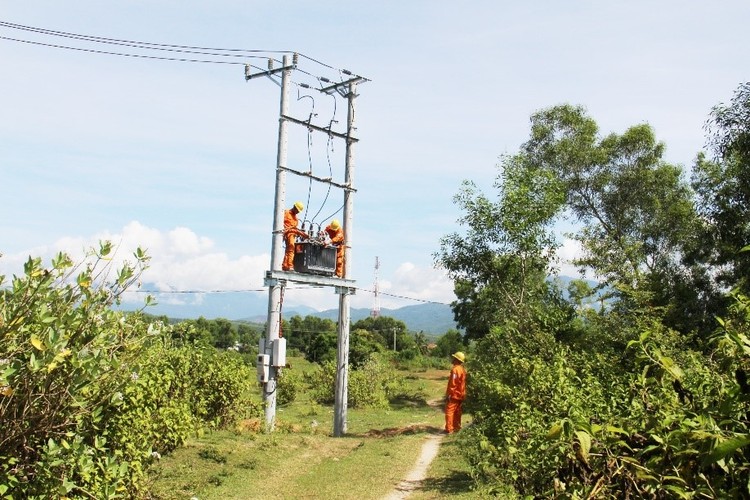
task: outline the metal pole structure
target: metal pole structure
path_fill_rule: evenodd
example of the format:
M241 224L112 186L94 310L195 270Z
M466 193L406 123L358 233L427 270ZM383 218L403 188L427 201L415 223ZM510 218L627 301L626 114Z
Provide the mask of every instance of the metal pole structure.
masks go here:
M340 294L339 303L337 350L337 366L335 386L334 436L340 437L347 433L348 377L350 319L350 296L351 290L347 287L339 287L337 292ZM354 170L353 133L355 129L355 116L356 82L349 83L348 94L348 106L345 171L345 184L349 187L353 186ZM345 248L344 277L349 279L351 266L352 224L353 216L353 189L344 189L344 222Z
M273 227L271 262L271 270L280 270L283 257L283 217L285 198L286 166L287 158L287 120L283 117L288 114L289 83L291 71L289 56L284 54L281 89L279 128ZM274 280L269 286L268 315L266 341L264 345L265 353L271 355L273 343L279 339L281 315L281 298L286 282L282 280ZM263 399L265 407L265 417L266 431L271 432L274 427L276 411L276 395L278 368L270 365L268 381L263 385Z

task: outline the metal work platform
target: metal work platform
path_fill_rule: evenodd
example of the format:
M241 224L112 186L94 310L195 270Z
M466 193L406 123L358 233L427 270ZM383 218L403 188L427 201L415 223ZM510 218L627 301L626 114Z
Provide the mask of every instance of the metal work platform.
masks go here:
M295 283L299 283L317 286L327 286L351 288L350 294L354 294L353 288L356 282L355 280L341 278L334 276L329 276L301 273L290 271L280 271L266 271L264 282L265 286L274 286L280 281L285 281Z

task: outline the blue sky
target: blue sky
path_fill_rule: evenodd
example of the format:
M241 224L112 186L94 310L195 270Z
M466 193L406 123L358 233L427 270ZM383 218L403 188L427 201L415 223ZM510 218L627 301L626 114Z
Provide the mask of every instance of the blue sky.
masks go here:
M499 155L515 152L528 136L529 116L537 110L562 103L584 105L606 135L647 121L667 147L665 160L689 167L705 142L703 125L712 106L728 101L739 84L748 80L750 2L742 1L478 1L332 2L212 1L0 1L1 22L78 34L154 43L251 50L298 52L325 65L304 58L293 79L302 83L312 75L337 79L342 67L372 80L359 86L354 207L352 275L360 289L353 298L352 307L372 307L375 256L380 258L381 307L399 307L424 301L451 302L452 286L432 264L442 236L457 229L458 212L451 199L464 179L471 179L491 195ZM0 274L17 274L28 255L45 257L62 248L76 256L99 239L110 238L121 245L122 259L138 244L148 249L153 261L143 281L164 290L263 290L263 273L269 267L278 124L279 87L267 78L245 81L242 65L190 63L115 56L54 48L0 38L0 184L4 208L0 217ZM289 167L343 176L344 144L291 125L289 141ZM308 181L287 175L287 205L300 198L320 223L343 204L343 195L315 183L310 190ZM291 93L294 117L345 126L345 104L315 93L306 98L296 86ZM89 43L0 26L0 37L116 52L139 52L131 48ZM302 304L322 310L338 306L332 289L293 288L286 293L285 305ZM164 295L161 301L200 301L201 294ZM232 60L266 67L263 59Z

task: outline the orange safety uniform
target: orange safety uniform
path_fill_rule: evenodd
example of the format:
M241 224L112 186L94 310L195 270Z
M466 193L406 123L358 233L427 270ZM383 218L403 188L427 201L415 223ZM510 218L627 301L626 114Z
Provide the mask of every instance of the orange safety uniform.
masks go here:
M286 271L294 269L295 241L297 236L307 237L307 234L297 228L298 224L297 211L295 207L284 212L284 225L283 234L285 246L285 253L282 265L282 270Z
M334 229L330 224L324 229L330 239L332 245L336 246L336 265L335 274L339 277L343 277L344 269L344 252L345 248L344 243L345 238L343 229L341 227Z
M450 374L446 391L445 424L445 432L450 433L461 430L462 404L466 396L466 371L462 363L455 359Z

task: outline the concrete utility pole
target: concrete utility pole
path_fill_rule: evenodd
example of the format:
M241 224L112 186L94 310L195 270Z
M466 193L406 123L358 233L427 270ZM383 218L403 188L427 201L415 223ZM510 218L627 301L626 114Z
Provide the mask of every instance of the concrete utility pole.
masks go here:
M350 329L350 294L353 290L342 287L337 287L337 291L340 295L339 304L339 315L337 345L337 365L335 389L334 428L334 436L339 437L344 435L347 430L348 382L349 339ZM355 116L354 101L356 97L356 82L351 82L347 94L348 110L347 117L345 177L345 184L349 186L353 185L354 170L353 133L355 129ZM349 277L351 266L351 232L353 213L353 191L345 188L344 193L345 246L346 250L344 266L344 277Z
M259 381L262 385L266 428L269 432L273 430L275 422L277 381L280 369L279 359L273 360L274 346L278 355L281 344L279 337L281 318L281 299L286 282L282 280L266 280L269 290L266 341L261 341L257 365ZM271 257L270 270L280 270L283 254L283 215L285 199L288 125L287 120L280 118L277 151L277 160ZM277 70L269 68L266 77L281 71L280 117L288 114L289 84L292 67L289 60L289 55L283 57L282 67ZM254 77L246 72L246 80Z
M358 141L354 136L354 107L357 83L368 79L343 71L350 79L313 90L330 95L336 93L348 99L347 130L344 134L332 131L330 126L323 127L289 116L288 101L290 76L297 64L297 53L290 64L288 55L283 56L282 68L273 69L270 61L268 70L252 74L248 65L245 69L246 80L262 76L271 77L281 72L281 92L274 214L271 261L271 269L266 272L265 283L269 291L267 328L266 337L260 341L257 363L258 381L262 384L265 409L266 432L273 431L275 421L277 380L280 372L286 363L286 340L280 337L281 309L283 292L288 282L303 283L315 286L333 286L339 297L338 335L334 419L334 436L343 436L346 432L350 310L350 296L355 293L354 281L350 279L353 217L353 177L354 165L353 145ZM340 188L344 191L344 212L343 217L345 260L343 277L316 275L281 270L283 237L283 217L285 206L286 172L302 176ZM330 177L322 178L314 176L311 171L303 172L287 167L287 127L289 123L303 125L310 131L322 132L329 136L344 139L346 143L345 178L343 183L334 182Z

